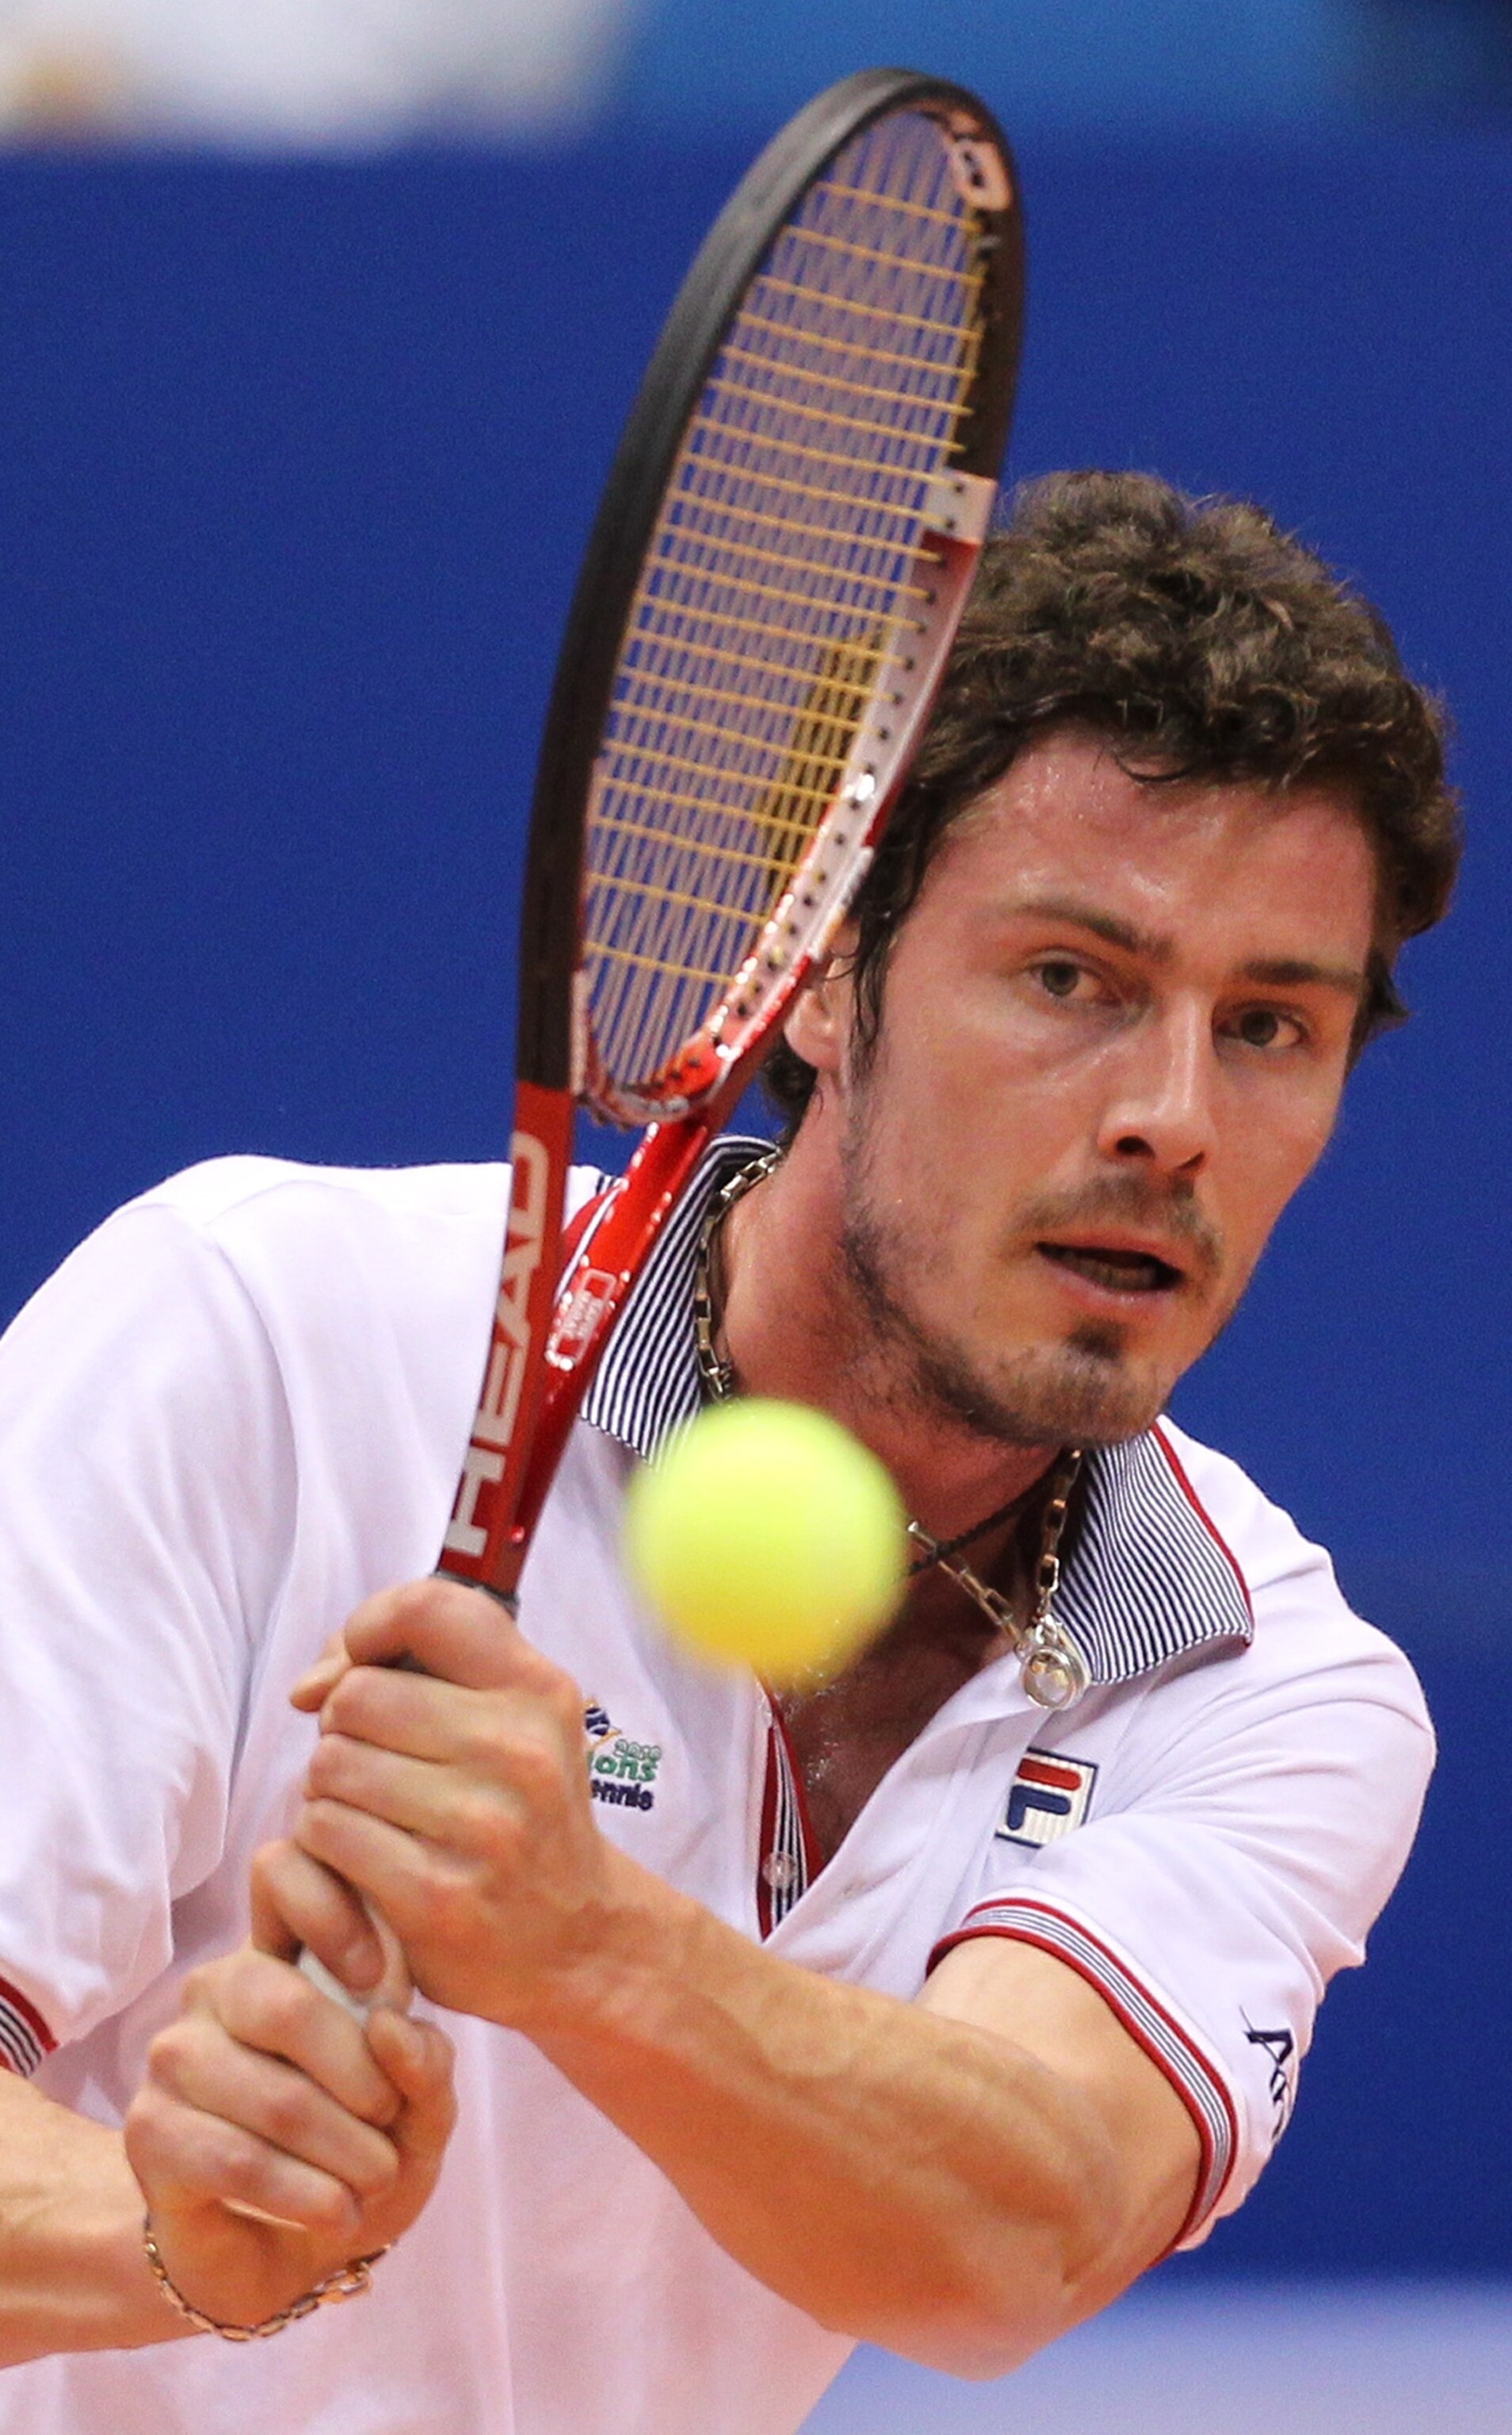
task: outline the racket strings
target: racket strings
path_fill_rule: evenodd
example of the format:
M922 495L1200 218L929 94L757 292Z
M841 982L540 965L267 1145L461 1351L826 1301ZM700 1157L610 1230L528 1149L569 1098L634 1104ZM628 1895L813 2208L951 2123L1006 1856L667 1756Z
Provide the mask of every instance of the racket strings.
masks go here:
M612 1084L644 1092L719 1009L842 785L884 661L906 640L928 598L920 547L936 480L950 468L976 367L980 224L958 190L942 130L924 113L898 112L844 147L775 240L719 353L680 449L626 633L589 824L585 957L589 1018L599 1065Z

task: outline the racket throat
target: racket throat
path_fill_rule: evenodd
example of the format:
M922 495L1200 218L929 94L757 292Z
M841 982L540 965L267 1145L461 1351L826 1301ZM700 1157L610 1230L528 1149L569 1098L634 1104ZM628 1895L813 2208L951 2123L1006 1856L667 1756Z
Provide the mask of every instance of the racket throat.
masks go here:
M557 1264L573 1143L573 1096L523 1081L518 1085L504 1253L483 1385L442 1546L439 1570L503 1594L512 1593L524 1557L524 1535L514 1527L521 1480L536 1424L558 1289Z

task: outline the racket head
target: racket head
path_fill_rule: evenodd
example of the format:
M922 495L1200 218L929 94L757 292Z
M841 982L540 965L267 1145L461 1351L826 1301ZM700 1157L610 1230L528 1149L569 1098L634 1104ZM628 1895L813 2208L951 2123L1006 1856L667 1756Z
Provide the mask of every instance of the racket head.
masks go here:
M522 1079L571 1091L609 1121L638 1124L679 1115L708 1098L774 1024L843 912L935 689L990 504L1011 409L1022 323L1023 251L1016 177L1005 138L981 102L957 86L902 69L850 77L801 111L758 159L710 232L668 317L610 472L575 594L538 768L524 907L517 1059Z
M844 916L933 700L984 534L1013 404L1024 267L1015 171L1000 129L970 92L903 69L850 77L801 111L759 158L711 231L672 308L615 458L578 579L549 708L533 800L522 922L516 1107L506 1245L487 1373L439 1567L511 1598L558 1459L612 1321L709 1138ZM613 1121L652 1127L591 1244L563 1268L562 1218L576 1103Z

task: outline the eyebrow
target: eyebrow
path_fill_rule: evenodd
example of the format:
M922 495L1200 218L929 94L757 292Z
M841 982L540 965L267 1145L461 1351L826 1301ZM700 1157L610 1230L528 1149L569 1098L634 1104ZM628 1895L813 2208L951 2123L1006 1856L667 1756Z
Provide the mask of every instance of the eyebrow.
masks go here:
M1327 964L1298 958L1259 958L1241 967L1241 976L1271 987L1324 986L1359 999L1364 997L1369 977L1364 968Z
M1123 918L1071 898L1038 897L1003 909L1011 918L1041 918L1080 927L1126 952L1160 965L1167 965L1175 958L1174 941L1143 930ZM1365 968L1294 958L1259 958L1241 966L1239 976L1264 986L1287 988L1322 986L1362 1000L1369 979Z

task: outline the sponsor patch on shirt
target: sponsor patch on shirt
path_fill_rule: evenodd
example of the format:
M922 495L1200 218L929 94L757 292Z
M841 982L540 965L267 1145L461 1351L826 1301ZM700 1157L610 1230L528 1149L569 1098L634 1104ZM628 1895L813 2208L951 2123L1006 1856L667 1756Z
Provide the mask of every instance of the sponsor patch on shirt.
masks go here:
M623 1733L599 1702L589 1701L583 1713L591 1795L594 1800L611 1805L647 1811L655 1806L654 1787L663 1753L661 1745L642 1744Z
M1031 1749L1024 1754L1011 1787L1004 1818L996 1831L996 1838L1040 1848L1070 1833L1084 1822L1098 1770L1095 1763L1081 1761L1061 1754Z

